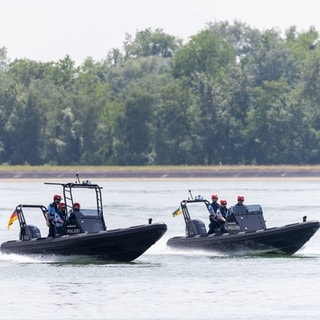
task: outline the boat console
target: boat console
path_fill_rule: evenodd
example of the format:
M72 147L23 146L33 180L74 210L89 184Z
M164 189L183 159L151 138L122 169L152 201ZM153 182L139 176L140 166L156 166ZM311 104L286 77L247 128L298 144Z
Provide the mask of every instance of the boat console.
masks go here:
M97 210L93 210L87 209L86 210L78 211L79 212L74 212L74 220L73 218L74 225L71 225L67 226L67 234L78 233L86 232L90 233L101 232L99 231L104 231L106 230L104 222L101 215L98 215Z
M263 213L262 209L260 205L244 205L242 206L234 206L230 208L232 215L233 216L235 221L238 225L240 227L240 231L251 232L249 231L264 230L266 229L265 219L264 221ZM231 222L229 226L232 226Z

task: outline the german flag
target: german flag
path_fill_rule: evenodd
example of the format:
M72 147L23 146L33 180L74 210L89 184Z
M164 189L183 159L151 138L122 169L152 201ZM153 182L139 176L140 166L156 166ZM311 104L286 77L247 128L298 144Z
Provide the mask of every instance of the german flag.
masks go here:
M180 208L179 206L179 208L175 210L172 214L173 217L177 217L175 216L182 214L182 210Z
M18 219L17 213L15 210L11 215L8 222L7 228L9 231L10 226Z

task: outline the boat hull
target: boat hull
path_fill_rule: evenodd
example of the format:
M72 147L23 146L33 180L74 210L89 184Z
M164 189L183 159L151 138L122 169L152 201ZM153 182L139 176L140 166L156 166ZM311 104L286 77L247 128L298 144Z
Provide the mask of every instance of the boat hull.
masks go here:
M31 255L38 254L42 255L46 254L65 255L71 256L76 255L83 255L95 257L105 260L129 262L137 258L146 251L163 236L167 229L166 223L155 223L151 224L143 225L107 231L102 231L95 233L83 233L72 235L67 235L55 238L40 238L29 240L8 241L1 244L1 252L7 254L12 254Z
M316 221L309 221L307 222L297 223L280 227L272 228L250 232L241 232L233 234L226 233L222 235L214 235L216 234L191 237L176 237L168 239L167 246L172 248L186 250L202 250L228 254L284 254L291 255L298 251L314 234L320 228L320 222Z

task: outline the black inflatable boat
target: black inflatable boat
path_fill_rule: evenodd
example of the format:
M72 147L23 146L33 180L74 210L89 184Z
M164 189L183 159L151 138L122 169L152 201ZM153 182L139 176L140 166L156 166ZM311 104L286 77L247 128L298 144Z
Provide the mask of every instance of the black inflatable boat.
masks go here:
M80 191L86 195L91 192L95 198L90 202L95 204L95 208L86 209L81 205L81 211L75 212L73 221L67 221L63 233L53 237L42 236L38 226L27 222L30 215L40 217L42 217L38 222L45 226L47 210L44 205L21 204L16 207L14 212L20 225L19 239L5 242L1 244L1 252L7 254L14 254L29 255L38 254L42 255L46 254L65 255L82 255L94 257L105 260L120 261L131 261L137 258L141 255L160 239L167 230L166 224L162 223L152 223L150 218L146 224L111 230L107 230L103 214L102 195L100 186L87 181L80 183L47 183L49 184L62 186L63 192L63 198L70 216L73 210L74 203L83 199L75 198L75 191ZM45 229L47 233L47 226Z

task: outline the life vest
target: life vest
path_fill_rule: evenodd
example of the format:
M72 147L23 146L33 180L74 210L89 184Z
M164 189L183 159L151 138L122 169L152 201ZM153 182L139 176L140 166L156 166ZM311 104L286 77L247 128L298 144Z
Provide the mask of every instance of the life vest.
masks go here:
M220 207L220 206L217 202L213 202L210 204L214 211L214 212L218 212L217 211Z
M56 227L62 227L64 224L59 221L59 218L65 222L66 220L67 215L62 213L58 211L59 212L56 212L54 220L56 225Z
M55 215L58 211L57 206L55 203L50 203L52 204L49 204L48 208L49 220L52 221L55 219Z
M231 215L230 211L229 209L225 207L221 207L220 210L220 211L224 218L226 218Z

